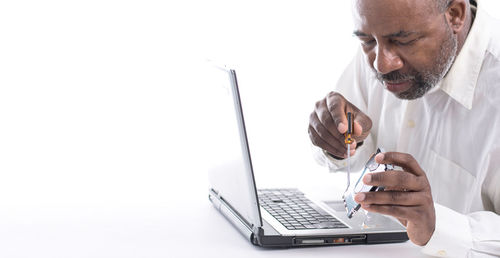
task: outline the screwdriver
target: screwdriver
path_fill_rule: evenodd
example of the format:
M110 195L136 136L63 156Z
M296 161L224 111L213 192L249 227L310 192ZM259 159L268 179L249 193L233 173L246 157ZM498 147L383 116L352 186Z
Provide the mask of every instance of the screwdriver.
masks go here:
M345 141L344 141L347 146L347 189L349 188L350 184L350 174L351 170L350 163L350 144L353 143L352 134L353 129L352 114L351 112L347 112L348 128L348 129L344 135L345 137Z

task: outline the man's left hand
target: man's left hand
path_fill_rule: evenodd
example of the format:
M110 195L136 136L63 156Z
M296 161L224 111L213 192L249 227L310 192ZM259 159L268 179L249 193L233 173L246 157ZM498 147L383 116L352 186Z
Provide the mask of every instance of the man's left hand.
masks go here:
M414 158L408 154L394 152L380 153L376 156L375 161L380 164L392 164L403 168L403 172L394 170L376 173L371 173L364 176L363 181L366 185L381 186L385 186L385 191L363 193L359 193L355 196L355 200L367 211L389 215L398 219L401 223L407 227L407 232L410 240L417 245L424 245L430 240L435 228L435 213L430 185L428 181L425 173Z

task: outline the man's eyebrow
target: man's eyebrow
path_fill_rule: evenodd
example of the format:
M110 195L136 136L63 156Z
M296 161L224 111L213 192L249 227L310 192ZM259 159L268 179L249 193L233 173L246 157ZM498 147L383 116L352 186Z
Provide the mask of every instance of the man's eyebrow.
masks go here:
M358 30L357 30L353 32L353 35L359 37L367 37L370 36L365 33Z
M401 31L394 33L393 33L386 35L382 36L385 38L398 37L407 37L418 32L413 31L402 31L401 29ZM358 30L357 30L353 32L353 35L359 37L368 37L369 35L365 33Z
M401 29L401 31L394 33L382 36L385 38L398 37L407 37L418 32L413 31L402 31Z

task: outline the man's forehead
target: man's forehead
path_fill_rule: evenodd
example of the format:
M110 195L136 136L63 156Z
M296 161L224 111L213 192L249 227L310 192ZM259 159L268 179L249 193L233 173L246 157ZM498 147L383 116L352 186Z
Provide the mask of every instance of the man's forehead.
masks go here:
M353 0L354 10L359 12L362 15L369 15L374 12L378 12L383 11L385 15L392 16L400 16L404 14L421 15L431 12L434 12L438 10L437 7L436 0Z
M395 33L419 30L419 28L424 26L431 16L435 15L437 11L434 1L437 0L353 0L353 16L355 27L355 31L373 30L384 35Z

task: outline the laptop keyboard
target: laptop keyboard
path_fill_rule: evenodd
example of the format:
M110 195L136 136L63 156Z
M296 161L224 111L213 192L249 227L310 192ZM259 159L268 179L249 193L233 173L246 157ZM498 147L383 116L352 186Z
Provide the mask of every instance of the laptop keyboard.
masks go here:
M296 189L259 189L258 193L260 205L263 208L280 222L285 227L290 230L315 229L328 229L349 228L347 226L332 216L305 197L303 193Z

